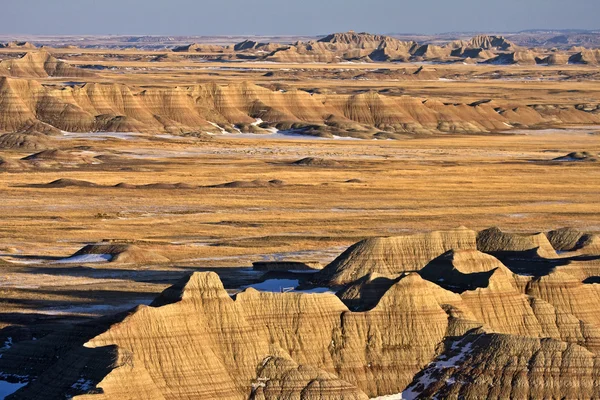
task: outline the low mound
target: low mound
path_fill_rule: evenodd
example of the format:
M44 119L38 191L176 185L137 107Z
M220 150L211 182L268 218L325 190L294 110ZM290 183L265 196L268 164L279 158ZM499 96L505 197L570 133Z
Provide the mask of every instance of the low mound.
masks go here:
M136 185L123 182L122 182L115 185L113 186L116 188L131 189L135 189L139 187Z
M47 135L39 134L19 133L18 132L5 134L0 136L0 149L30 150L44 150L52 147L52 141Z
M25 170L29 168L28 164L22 161L13 159L3 158L5 157L0 157L0 171L16 172L19 171Z
M208 187L217 188L257 188L276 187L280 187L284 185L284 182L280 180L272 180L268 181L262 180L255 180L251 181L236 181L210 186Z
M57 163L62 164L89 164L95 162L94 158L88 155L80 153L76 153L55 149L47 149L22 158L22 160L34 163L49 164Z
M316 261L260 261L258 262L253 262L253 269L261 271L302 271L306 272L317 271L321 270L323 267L321 263Z
M131 184L124 182L122 182L112 186L113 188L128 189L150 189L165 190L188 189L195 189L199 187L185 183L153 183L141 185L137 185Z
M42 186L50 188L55 188L76 187L97 187L98 185L92 182L82 180L70 179L66 178L62 178L43 185Z
M557 254L545 235L543 233L531 234L508 233L502 232L498 227L494 227L481 231L477 235L477 249L483 252L492 254L505 253L526 252L534 249L540 257L551 258L556 258Z
M150 60L152 62L172 62L181 61L182 57L173 54L167 53L169 54L161 54L155 57Z
M424 267L428 262L452 249L476 249L476 232L465 228L460 228L455 230L439 231L409 236L403 236L367 239L353 245L317 274L317 280L333 285L340 285L355 281L371 273L376 273L387 276L397 276L404 272L417 271Z
M213 53L217 52L221 52L225 50L224 46L205 44L192 43L192 44L175 47L171 50L174 52L209 52Z
M590 153L592 152L583 151L581 152L572 152L564 156L558 157L553 159L553 161L572 162L598 162L598 154Z
M425 68L424 66L420 66L412 75L420 80L435 80L439 79L439 75L436 69L432 68Z
M110 256L110 261L127 264L156 263L161 263L168 262L169 259L150 250L141 248L131 244L117 244L108 242L104 243L93 244L87 245L72 255L71 258L92 255L103 255Z
M333 167L338 166L341 164L334 160L311 157L307 157L296 161L291 164L296 165L307 166L318 167Z
M137 186L136 185L137 188L154 189L192 189L196 188L195 186L184 183L154 183L145 185ZM122 184L118 184L117 187L127 187Z

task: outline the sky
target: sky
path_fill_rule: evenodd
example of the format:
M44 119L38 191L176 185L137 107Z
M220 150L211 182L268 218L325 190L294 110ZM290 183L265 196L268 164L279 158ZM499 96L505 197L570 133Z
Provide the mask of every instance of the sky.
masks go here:
M421 33L425 34L451 32L511 32L528 29L600 29L600 0L216 0L1 0L0 34L74 35L100 34L135 35L317 35L350 30L378 33Z

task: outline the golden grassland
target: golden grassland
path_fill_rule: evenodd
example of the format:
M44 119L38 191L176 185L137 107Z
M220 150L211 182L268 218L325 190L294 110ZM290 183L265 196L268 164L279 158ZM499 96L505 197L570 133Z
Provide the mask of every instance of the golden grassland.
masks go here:
M0 226L0 247L5 260L13 261L2 266L5 283L2 294L4 310L34 310L56 303L91 302L123 304L153 297L170 283L191 270L209 267L248 267L254 262L281 252L285 258L329 260L346 246L365 237L465 226L476 229L497 225L514 231L541 231L564 226L575 226L583 230L600 231L600 170L597 163L547 162L554 158L576 150L600 151L598 136L589 134L587 130L575 129L566 132L523 135L442 137L401 141L229 139L225 138L203 141L178 139L96 140L76 139L63 142L65 148L82 148L97 154L111 154L123 157L95 165L64 166L1 174L0 188L3 217ZM94 273L65 273L64 268L72 265L54 264L52 259L67 257L85 244L107 239L129 241L168 257L172 263L152 266L116 266L110 263L94 265ZM138 185L157 183L187 183L198 187L228 182L279 179L286 183L281 187L166 189L87 187L52 188L27 186L47 183L60 178L84 180L107 186L123 182ZM307 156L338 160L336 167L297 166L290 163ZM116 270L115 277L98 273L105 270ZM23 152L10 154L13 158L28 154Z

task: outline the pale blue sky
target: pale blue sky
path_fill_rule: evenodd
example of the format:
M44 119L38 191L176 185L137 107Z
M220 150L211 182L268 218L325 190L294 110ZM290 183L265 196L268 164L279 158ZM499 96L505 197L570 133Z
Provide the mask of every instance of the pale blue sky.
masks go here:
M354 0L221 0L215 1L199 0L1 0L0 34L100 34L211 35L314 35L347 30L366 31L377 33L439 33L453 31L488 31L505 32L536 28L570 29L600 29L600 0Z

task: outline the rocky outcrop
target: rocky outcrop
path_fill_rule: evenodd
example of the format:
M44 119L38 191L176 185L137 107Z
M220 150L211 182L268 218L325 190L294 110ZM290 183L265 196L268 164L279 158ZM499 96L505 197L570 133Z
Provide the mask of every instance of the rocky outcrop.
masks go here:
M75 67L63 61L57 59L45 50L41 50L36 52L30 52L21 58L16 60L8 60L0 62L0 76L5 76L19 78L36 78L59 77L84 78L96 75L89 71Z
M522 51L517 51L510 53L506 53L500 54L495 57L489 59L485 61L486 63L495 64L509 65L513 64L524 65L534 65L538 63L539 55L530 50L524 50Z
M237 83L224 86L210 84L187 87L135 89L124 85L91 83L80 86L57 89L41 85L36 81L0 77L0 131L14 132L32 130L72 131L166 132L178 133L193 132L237 132L235 127L254 123L260 118L268 126L324 135L339 131L363 137L372 137L379 132L427 134L444 132L463 133L483 133L509 129L509 125L533 126L549 121L559 125L563 120L570 123L600 123L600 115L571 107L562 107L558 112L550 106L527 106L504 111L492 103L447 104L435 99L426 99L404 96L387 96L373 92L350 95L335 94L317 95L299 90L274 91L248 83Z
M596 49L597 50L590 50L586 49L582 51L572 55L569 59L569 63L575 64L579 64L598 65L600 62L600 50Z
M492 254L518 252L522 252L530 250L536 251L539 256L547 258L553 258L557 257L556 252L548 240L545 234L541 233L533 234L528 234L508 233L502 232L498 227L494 227L482 231L477 234L477 249L483 252Z
M555 340L527 338L511 335L488 334L470 335L449 345L447 351L416 376L404 393L407 398L423 398L468 399L495 398L567 398L590 399L597 398L600 394L598 387L594 384L600 371L597 356L575 344L569 344Z
M597 311L600 292L595 284L583 283L578 274L599 271L594 257L565 259L544 276L517 275L495 257L477 250L477 246L516 252L535 261L539 255L530 251L545 246L539 235L505 233L493 228L477 234L464 228L403 237L366 240L351 247L339 260L362 261L359 266L389 271L388 276L373 271L346 285L336 295L330 294L260 292L251 288L230 296L215 273L195 273L166 291L149 306L141 306L100 327L80 332L86 337L84 349L77 344L53 354L46 338L39 346L39 368L32 369L35 379L16 394L14 398L31 398L43 393L48 382L54 380L49 398L81 394L77 399L192 398L257 399L295 398L312 399L362 399L402 393L407 398L531 398L594 398L599 395L594 383L599 375L600 332ZM557 247L579 246L582 237L570 229L546 234ZM107 243L82 249L78 254L122 254L132 249L120 244ZM10 373L19 374L22 353L9 351L0 358L0 364L10 363ZM50 371L63 371L66 362L73 363L72 373L61 375ZM79 379L88 379L85 391L73 383Z
M352 313L333 295L262 293L249 289L231 299L215 274L197 273L192 276L181 292L180 301L157 308L143 307L85 345L90 348L118 345L120 361L129 356L128 364L115 369L99 384L104 393L88 398L131 398L133 392L146 398L176 397L181 398L223 398L242 399L251 395L255 398L270 398L277 392L297 396L303 393L312 398L340 398L359 399L402 390L435 353L435 348L445 335L448 323L447 315L438 303L458 301L457 296L421 279L418 275L409 275L391 288L372 311L364 313ZM136 376L136 383L130 385L127 376ZM396 329L389 329L391 320Z
M428 262L452 249L476 249L476 232L463 228L459 229L405 236L366 239L353 245L316 275L316 279L331 285L338 285L353 282L371 273L376 273L388 276L396 276L404 272L417 271L424 267Z
M515 44L508 40L502 36L486 35L479 35L472 38L468 43L468 47L473 48L481 48L485 50L508 50L515 47Z

